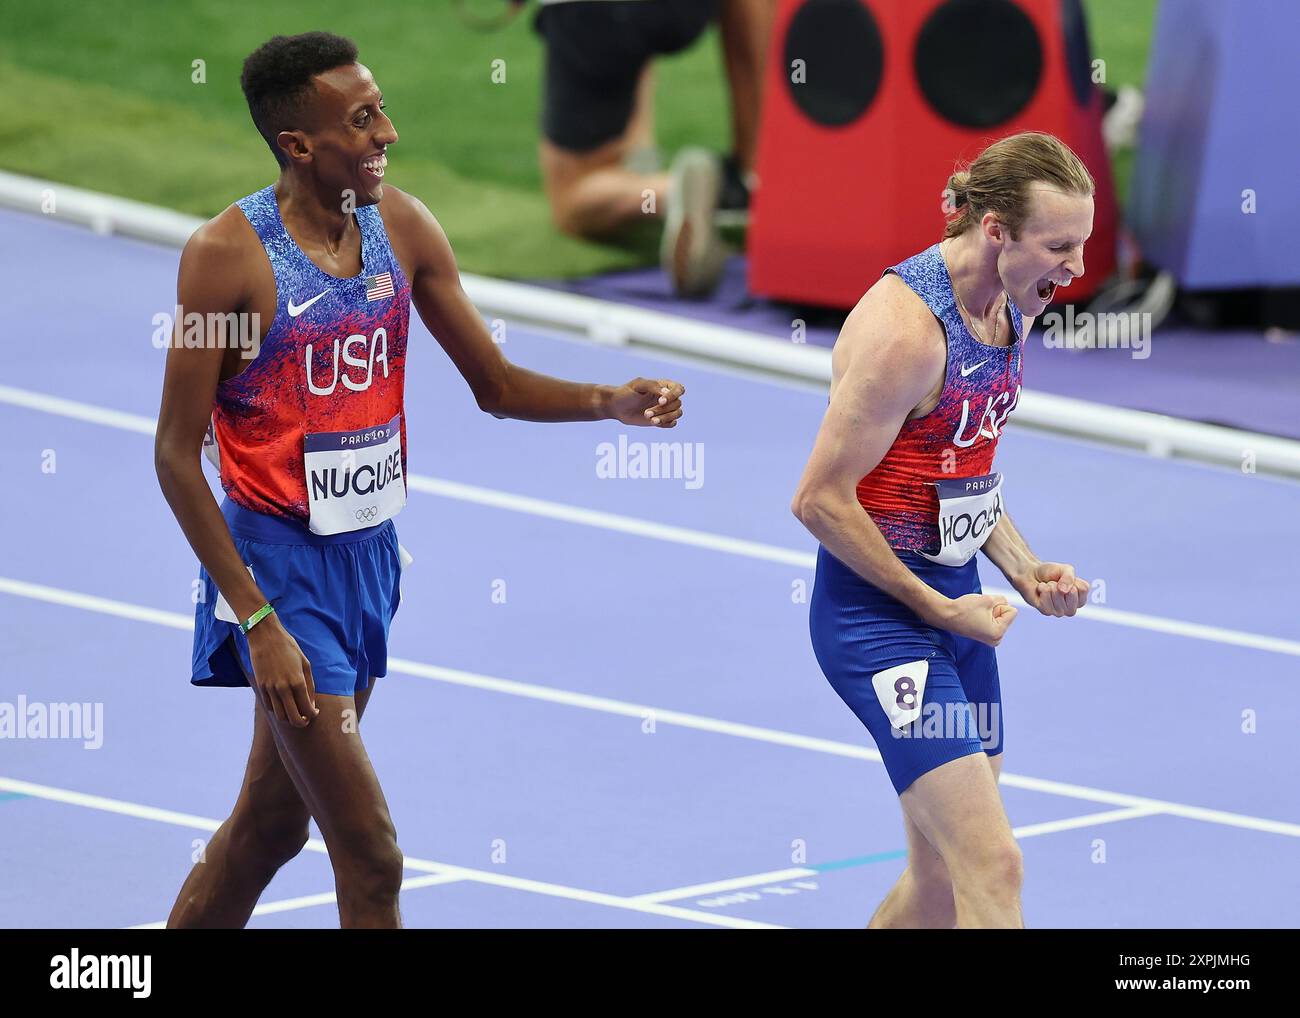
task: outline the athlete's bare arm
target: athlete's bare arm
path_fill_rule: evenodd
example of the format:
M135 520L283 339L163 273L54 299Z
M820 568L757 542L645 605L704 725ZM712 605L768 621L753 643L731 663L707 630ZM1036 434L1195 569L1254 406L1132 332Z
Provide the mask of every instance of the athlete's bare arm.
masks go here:
M411 282L413 302L421 317L470 386L480 408L498 417L537 421L580 421L616 419L625 424L673 428L682 413L681 398L686 389L672 380L639 378L621 386L578 383L553 378L518 367L505 358L476 308L463 290L453 252L441 226L421 201L387 184L380 207L391 244Z
M1071 616L1086 603L1090 587L1088 582L1076 576L1072 564L1042 561L1031 549L1009 515L1005 511L980 550L996 565L1012 586L1030 605L1046 615L1062 617ZM1035 317L1024 316L1022 348L1027 345Z
M981 549L1001 571L1014 588L1030 606L1049 616L1072 617L1087 601L1091 584L1075 574L1074 566L1066 563L1046 562L1034 554L1008 514L1004 513Z
M248 312L263 307L266 297L259 272L271 273L253 230L233 217L230 209L198 230L183 249L178 277L177 301L184 314L177 314L174 341L168 352L155 444L155 466L160 486L187 540L238 618L246 619L268 601L246 569L201 467L202 442L211 416L216 386L223 375L233 374L239 351L216 343L187 348L180 343L186 314L219 315ZM309 663L273 613L255 626L248 635L258 695L279 720L303 727L317 713ZM270 315L262 316L268 327L274 313L274 281L271 277Z
M884 458L907 418L932 406L941 388L946 366L946 347L941 327L920 301L903 284L887 274L870 289L847 318L833 351L831 400L792 505L792 511L829 552L865 579L911 608L928 624L997 645L1016 612L1003 598L976 593L951 600L922 581L902 563L856 497L856 484Z

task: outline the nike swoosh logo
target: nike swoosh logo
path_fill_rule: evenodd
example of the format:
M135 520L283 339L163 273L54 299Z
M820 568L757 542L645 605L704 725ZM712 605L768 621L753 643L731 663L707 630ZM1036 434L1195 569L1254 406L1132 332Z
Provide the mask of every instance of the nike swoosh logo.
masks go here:
M969 367L963 365L960 370L960 373L963 378L966 377L988 362L988 359L987 359Z
M299 316L309 307L318 300L325 296L329 291L322 292L304 303L296 306L291 300L288 304L288 313L291 318Z

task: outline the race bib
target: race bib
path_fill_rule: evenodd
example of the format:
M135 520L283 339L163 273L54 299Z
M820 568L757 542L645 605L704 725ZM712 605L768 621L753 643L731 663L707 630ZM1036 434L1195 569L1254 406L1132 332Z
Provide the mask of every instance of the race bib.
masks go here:
M402 468L401 421L399 414L386 424L347 432L315 433L306 435L304 445L305 476L310 510L309 529L315 534L330 535L374 526L394 516L406 503L406 488Z
M998 522L1003 512L1001 488L1003 478L998 472L986 476L935 481L939 503L937 522L940 542L939 554L919 553L940 565L962 566L975 555Z

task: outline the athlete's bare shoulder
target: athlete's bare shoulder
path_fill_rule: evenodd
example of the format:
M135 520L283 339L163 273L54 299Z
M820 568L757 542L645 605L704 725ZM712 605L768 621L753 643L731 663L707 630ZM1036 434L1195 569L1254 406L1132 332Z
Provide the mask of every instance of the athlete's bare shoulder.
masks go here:
M853 378L853 384L881 385L888 382L907 392L917 392L916 403L933 385L936 377L941 379L946 361L946 343L942 327L924 302L894 273L883 276L864 294L846 320L835 345L832 357L833 387L843 378Z
M377 206L387 229L391 230L409 223L413 215L420 209L428 210L419 199L391 184L384 184L383 195Z
M385 230L402 267L413 282L418 274L430 270L455 273L455 263L449 242L435 216L420 199L391 185L385 184L382 199L378 205Z
M421 199L390 185L385 185L383 198L378 204L379 211L391 241L395 234L401 241L408 241L426 234L432 228L441 234L441 228L433 214Z
M237 204L232 203L220 213L200 226L191 236L185 247L193 246L209 254L229 257L260 249L258 238L247 218Z
M182 252L179 274L180 285L188 290L198 289L211 300L229 310L239 310L249 301L258 281L259 260L263 263L261 244L250 223L236 204L232 204L220 213L200 226L187 241Z

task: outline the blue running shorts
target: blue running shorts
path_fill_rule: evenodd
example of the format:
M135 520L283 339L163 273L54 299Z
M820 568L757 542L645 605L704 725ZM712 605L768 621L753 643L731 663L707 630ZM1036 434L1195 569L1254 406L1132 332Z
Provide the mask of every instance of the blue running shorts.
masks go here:
M368 686L371 677L384 677L387 669L387 646L390 624L399 604L403 559L392 520L360 530L326 536L311 533L304 524L248 510L227 498L221 506L236 546L286 631L294 638L311 665L315 689L321 694L352 695ZM199 686L249 686L244 673L253 674L247 638L237 624L216 617L231 612L205 569L200 566L201 601L196 605L191 682Z
M871 733L896 791L901 795L920 775L961 756L984 751L991 756L1002 752L1002 714L997 659L991 646L927 625L908 607L866 581L820 546L810 610L810 630L816 659L834 689ZM921 580L950 598L981 591L975 557L959 568L937 564L914 552L899 550L898 557Z

